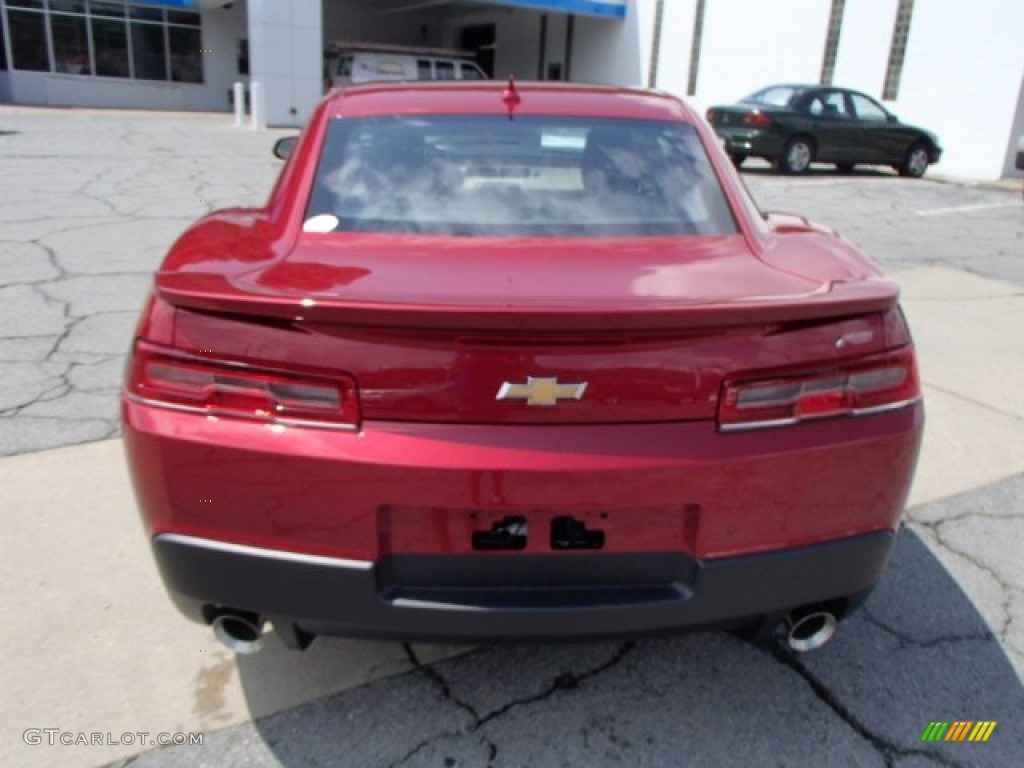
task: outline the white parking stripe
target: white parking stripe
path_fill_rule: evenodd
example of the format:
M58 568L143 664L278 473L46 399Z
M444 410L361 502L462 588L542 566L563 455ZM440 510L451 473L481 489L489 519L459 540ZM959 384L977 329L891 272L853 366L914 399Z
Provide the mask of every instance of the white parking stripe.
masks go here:
M1009 202L1007 203L996 203L949 207L917 211L915 215L922 216L929 216L940 215L950 213L956 213L973 211L1015 207L1021 205L1016 202Z
M845 178L813 178L801 177L797 179L790 177L775 178L769 177L755 177L751 175L750 178L757 178L757 184L782 187L790 184L800 188L812 186L847 186L862 185L866 182L891 182L891 177L867 177Z

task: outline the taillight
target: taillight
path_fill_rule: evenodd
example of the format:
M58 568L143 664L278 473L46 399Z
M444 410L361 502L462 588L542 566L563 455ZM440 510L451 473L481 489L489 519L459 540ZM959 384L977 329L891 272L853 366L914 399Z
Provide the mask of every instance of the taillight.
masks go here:
M911 334L905 318L899 306L890 308L882 317L883 329L883 337L886 348L896 348L911 344L912 340Z
M130 367L127 385L129 394L150 404L214 416L238 418L287 425L353 429L359 425L359 411L356 386L352 378L344 375L255 366L201 358L141 341L136 345Z
M714 109L708 109L706 112L706 118L709 123L713 122L716 114Z
M174 327L176 311L174 307L156 295L151 293L140 316L134 338L144 338L160 344L171 344L174 336Z
M753 125L761 127L766 127L771 125L771 118L766 114L758 110L755 110L744 115L743 122L749 125Z
M765 378L728 380L724 385L719 408L719 428L724 431L731 431L791 425L814 419L843 416L863 416L909 405L920 398L920 387L913 348L909 346L897 351L875 356L833 369Z

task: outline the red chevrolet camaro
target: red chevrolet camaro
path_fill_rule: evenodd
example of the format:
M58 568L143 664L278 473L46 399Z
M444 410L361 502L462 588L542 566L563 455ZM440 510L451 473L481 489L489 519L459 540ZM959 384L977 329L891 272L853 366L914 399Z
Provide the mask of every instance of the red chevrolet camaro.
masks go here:
M890 554L915 467L924 418L915 355L894 284L846 239L803 218L759 213L708 126L681 101L655 92L553 84L368 85L330 93L293 146L265 208L216 211L185 231L161 265L134 340L123 398L125 445L142 515L163 580L178 607L240 651L254 650L268 622L292 648L320 634L445 641L608 637L711 625L781 632L796 651L818 647L875 586Z

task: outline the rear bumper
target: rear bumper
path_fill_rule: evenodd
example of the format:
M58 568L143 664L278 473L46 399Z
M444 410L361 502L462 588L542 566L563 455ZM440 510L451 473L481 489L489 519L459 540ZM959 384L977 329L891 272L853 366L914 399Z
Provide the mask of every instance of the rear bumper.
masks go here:
M726 150L729 154L771 158L780 154L783 144L782 137L774 133L761 130L757 130L730 128L715 129L723 141Z
M801 606L839 601L832 609L841 614L855 607L877 583L894 544L895 533L882 531L799 548L701 562L679 553L560 556L398 555L371 562L302 555L171 534L157 535L152 544L164 582L180 610L196 621L208 621L224 607L252 611L272 620L278 628L298 629L307 633L432 641L540 640L611 637L728 624L786 612Z
M173 533L264 548L375 562L394 554L479 555L471 536L508 516L524 516L531 531L522 555L552 554L548 535L554 518L567 514L604 533L603 555L676 550L702 560L801 546L897 527L914 473L923 420L921 404L869 417L821 421L779 429L720 434L712 423L524 427L366 422L359 433L306 429L275 429L258 424L179 413L129 402L125 404L124 443L143 521L149 534Z
M913 476L924 415L920 404L869 417L814 422L790 428L726 434L705 423L528 427L366 422L358 433L286 429L180 413L129 402L125 403L124 441L142 515L166 586L184 614L208 622L223 608L259 612L281 626L296 625L310 633L434 640L599 637L729 623L833 599L854 602L874 585L886 561ZM515 551L481 551L474 538L511 518L524 521L523 546ZM556 524L567 517L602 536L594 549L555 546Z

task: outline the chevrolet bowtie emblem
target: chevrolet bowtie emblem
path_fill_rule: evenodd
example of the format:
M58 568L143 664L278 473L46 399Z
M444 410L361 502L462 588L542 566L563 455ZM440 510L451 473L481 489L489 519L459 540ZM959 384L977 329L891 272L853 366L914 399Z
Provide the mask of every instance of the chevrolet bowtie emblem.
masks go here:
M587 387L587 382L564 384L559 383L557 378L536 377L528 377L525 384L504 382L497 393L496 400L526 399L528 406L556 406L560 399L581 400Z

